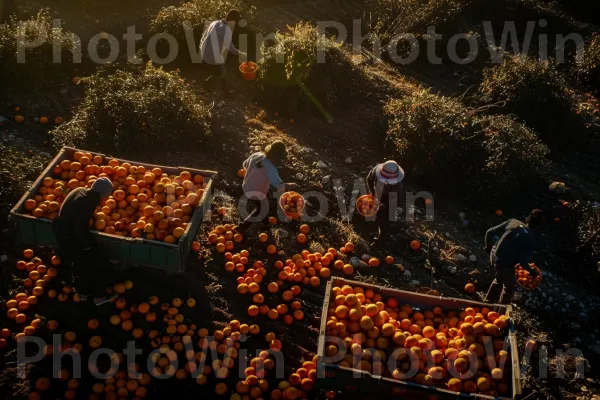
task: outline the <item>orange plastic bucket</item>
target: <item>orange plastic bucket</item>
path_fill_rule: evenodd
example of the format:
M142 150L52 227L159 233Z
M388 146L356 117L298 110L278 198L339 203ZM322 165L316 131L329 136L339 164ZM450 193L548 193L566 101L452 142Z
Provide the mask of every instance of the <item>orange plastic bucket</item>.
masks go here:
M357 199L356 204L356 208L359 214L366 217L370 217L375 215L378 211L379 207L379 203L373 195L368 194L362 196Z
M248 80L254 80L256 79L258 67L256 63L252 62L247 62L241 63L239 69L242 75L243 79Z
M279 202L279 206L285 214L287 218L292 219L299 219L304 209L305 204L305 200L302 195L296 192L286 192L281 195Z

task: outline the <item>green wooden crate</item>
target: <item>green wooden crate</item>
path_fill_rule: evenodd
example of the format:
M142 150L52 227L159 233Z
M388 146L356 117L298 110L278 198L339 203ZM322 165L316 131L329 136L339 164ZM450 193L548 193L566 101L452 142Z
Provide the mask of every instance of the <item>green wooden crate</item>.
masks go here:
M318 344L318 355L316 387L320 390L330 390L343 392L345 398L366 400L381 400L393 398L445 400L461 399L510 400L521 394L521 385L519 359L514 326L511 318L507 338L509 345L511 368L512 393L503 397L493 397L481 394L458 393L448 390L431 386L420 385L410 381L402 381L375 375L368 372L339 366L333 363L328 363L324 355L327 332L327 320L330 306L334 301L332 287L347 285L354 287L361 287L365 290L370 289L384 296L396 298L402 304L408 304L419 309L429 309L435 306L440 306L445 309L452 310L469 307L488 307L510 318L511 306L476 302L463 299L428 295L383 287L336 277L332 277L327 284L322 310L320 332Z
M184 233L177 243L173 244L139 238L122 237L92 230L90 230L100 249L109 259L122 261L133 264L159 268L172 273L184 273L187 256L204 215L210 207L209 194L217 172L181 167L160 166L136 161L120 160L135 165L143 165L149 169L157 167L169 174L177 174L186 169L194 175L203 175L207 184L199 204L195 209L191 219ZM10 218L18 223L18 239L22 244L33 245L58 246L51 220L36 218L24 212L24 202L37 192L44 178L52 175L52 167L65 159L71 159L76 151L85 152L106 157L102 154L68 147L64 147L57 155L10 212Z

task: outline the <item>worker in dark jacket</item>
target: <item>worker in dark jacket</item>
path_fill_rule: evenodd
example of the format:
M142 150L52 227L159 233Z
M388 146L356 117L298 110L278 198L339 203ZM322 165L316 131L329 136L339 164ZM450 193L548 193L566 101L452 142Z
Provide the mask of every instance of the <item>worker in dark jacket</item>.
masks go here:
M59 246L64 257L68 263L73 265L73 273L75 277L74 287L81 295L83 301L90 295L94 296L94 304L99 305L108 301L105 290L106 284L109 277L107 271L102 271L97 258L93 253L92 243L89 232L89 221L93 217L96 207L100 205L101 200L108 198L113 193L113 183L107 178L103 177L96 180L90 188L81 187L73 190L66 196L60 209L59 215L55 223L55 228Z
M496 283L494 292L501 290L504 286L504 294L502 297L502 303L509 303L513 295L516 283L515 271L515 267L518 263L535 277L538 272L529 266L535 246L535 238L534 231L542 225L543 221L543 210L535 209L530 214L525 223L515 219L510 219L499 225L491 228L486 232L485 241L485 250L490 253L490 263L495 267L496 273ZM488 298L493 297L488 292ZM493 241L495 237L498 241Z
M404 170L394 161L390 160L376 166L370 171L366 179L368 192L376 197L379 203L379 209L376 216L376 220L378 231L374 238L375 241L378 241L383 233L389 229L390 219L389 211L390 199L392 195L396 195L396 204L401 201L402 191L402 181L404 177Z

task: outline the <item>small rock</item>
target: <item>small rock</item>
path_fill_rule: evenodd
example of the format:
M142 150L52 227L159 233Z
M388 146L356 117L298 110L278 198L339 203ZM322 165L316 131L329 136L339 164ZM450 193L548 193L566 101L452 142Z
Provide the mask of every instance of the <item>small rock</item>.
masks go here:
M321 169L327 168L328 167L327 164L320 160L316 164L316 168Z
M4 263L5 262L8 260L8 256L4 254L0 256L0 262Z
M371 257L371 256L367 254L363 254L361 258L363 262L364 261L367 262Z
M458 254L455 256L455 260L458 262L465 262L467 259L464 255L460 254Z
M457 268L454 266L449 266L447 270L450 274L454 274L453 275L457 273Z
M322 184L324 185L330 182L331 178L331 175L327 175L322 178Z
M296 176L296 180L300 181L304 180L304 175L301 173L297 173Z
M561 194L565 193L566 189L567 189L565 184L563 182L559 182L555 181L549 185L549 189L552 193Z
M420 281L418 280L413 280L408 283L412 286L418 286L420 285Z
M224 104L226 104L224 100L221 100L217 105L217 107L222 107L226 105Z
M474 255L470 255L469 257L469 261L473 263L475 263L477 261L477 257Z
M404 278L408 280L409 278L410 280L411 275L410 271L406 270L405 270L403 274Z
M571 295L568 295L565 300L568 301L573 301L574 299L575 298Z
M451 238L452 237L450 233L449 232L445 232L445 236L448 238Z
M352 157L349 157L345 159L345 163L347 164L351 164L353 162Z

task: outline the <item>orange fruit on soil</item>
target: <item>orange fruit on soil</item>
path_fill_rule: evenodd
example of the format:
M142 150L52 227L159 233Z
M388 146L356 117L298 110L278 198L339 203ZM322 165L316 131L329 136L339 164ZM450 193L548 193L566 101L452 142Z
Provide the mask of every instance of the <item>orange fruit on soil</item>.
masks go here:
M469 284L466 284L464 289L468 294L472 294L475 293L476 289L474 285L471 283L467 283Z

